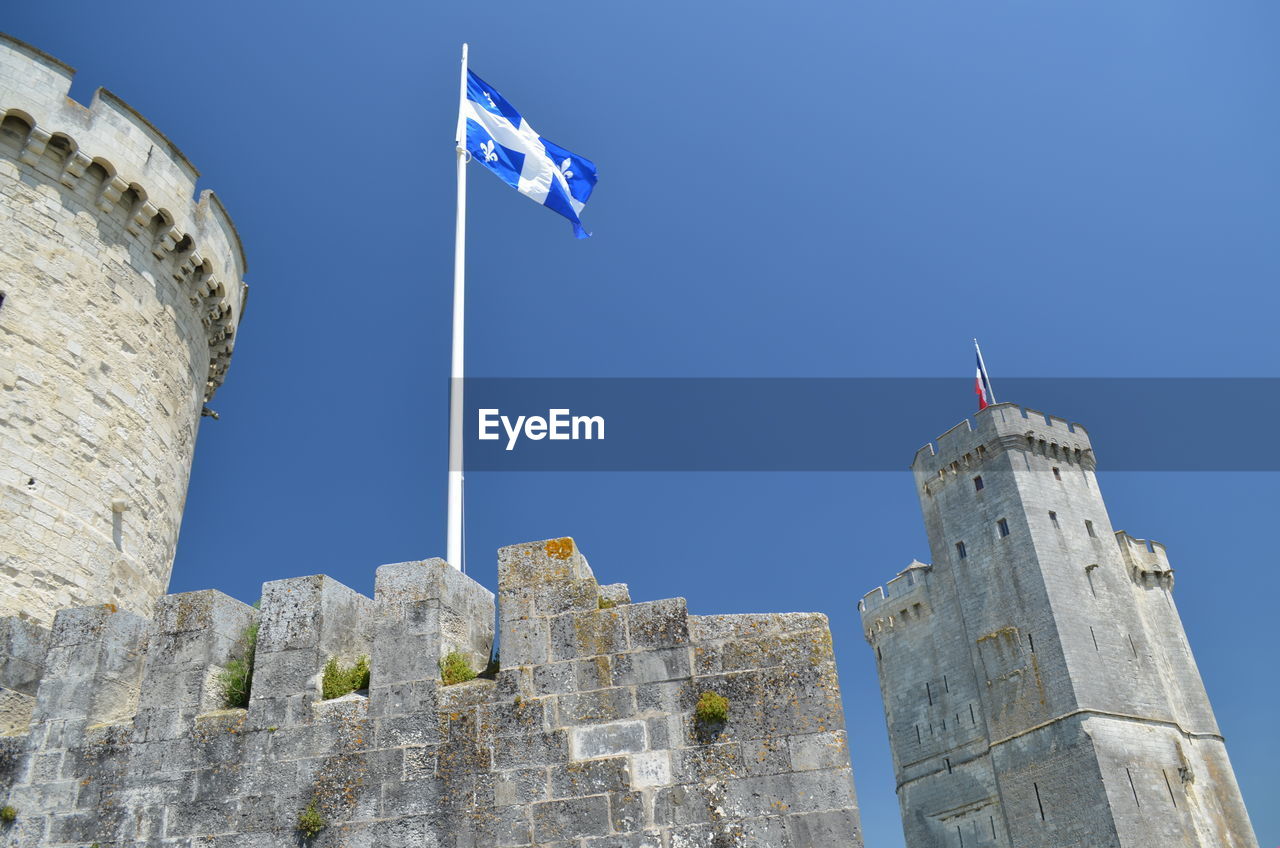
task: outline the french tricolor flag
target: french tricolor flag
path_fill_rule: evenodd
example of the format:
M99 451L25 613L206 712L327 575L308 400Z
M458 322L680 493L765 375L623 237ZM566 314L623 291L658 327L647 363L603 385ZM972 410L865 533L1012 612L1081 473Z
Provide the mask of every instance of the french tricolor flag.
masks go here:
M981 410L996 402L989 377L984 364L980 350L975 339L976 361L975 393L978 397L978 408Z

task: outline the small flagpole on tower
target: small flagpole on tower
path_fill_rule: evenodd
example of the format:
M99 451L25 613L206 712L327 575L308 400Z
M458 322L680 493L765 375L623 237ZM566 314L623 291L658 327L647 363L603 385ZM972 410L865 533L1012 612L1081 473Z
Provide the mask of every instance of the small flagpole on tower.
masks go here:
M996 403L994 392L986 366L981 351L978 341L975 337L973 340L978 360L986 386L985 387L990 396L990 403Z
M466 148L466 127L463 106L466 97L468 62L468 46L465 42L462 46L459 110L455 141L456 145L457 186L451 365L449 400L449 448L446 561L464 573L462 528L463 486L463 447L462 424L463 411L465 276L466 168L470 156Z

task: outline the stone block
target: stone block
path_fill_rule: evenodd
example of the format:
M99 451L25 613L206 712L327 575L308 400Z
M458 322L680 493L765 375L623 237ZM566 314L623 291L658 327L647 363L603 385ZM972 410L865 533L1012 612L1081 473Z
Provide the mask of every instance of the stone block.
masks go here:
M627 757L617 757L594 759L554 766L550 770L550 798L568 798L605 793L611 791L628 789L630 777Z
M575 839L607 835L610 830L609 798L605 794L589 797L541 802L532 805L532 818L534 838L537 844L553 840Z
M849 757L846 735L843 730L832 731L788 737L787 742L790 753L790 764L795 771L803 771L838 768L848 763Z
M502 623L500 641L503 665L507 667L537 665L548 663L550 656L550 621L544 618L529 618L513 620L504 616Z
M386 685L372 685L369 693L370 703L369 708L371 717L385 717L427 712L435 709L438 697L437 691L441 684L439 680L433 678Z
M549 663L535 666L533 670L533 686L537 694L555 694L576 691L578 687L575 669L577 662L572 660L563 662Z
M695 824L709 822L717 800L712 796L710 788L704 784L690 784L665 787L657 789L654 796L654 824L660 827ZM674 829L671 838L676 838Z
M552 723L549 714L551 703L550 699L528 699L522 698L517 702L513 699L509 701L504 700L482 705L478 709L480 727L485 734L497 738L505 736L524 735L543 731L549 729Z
M791 772L798 769L793 763L787 737L776 736L756 739L750 739L742 741L743 761L745 768L745 775L750 776L771 775Z
M625 833L632 833L644 827L646 823L646 800L644 792L631 790L616 790L609 793L611 823L615 831Z
M250 628L259 624L259 611L220 592L207 590L166 596L156 603L155 633L152 637L146 655L140 709L172 707L187 715L226 707L218 675L232 660L252 661L248 654Z
M512 769L498 772L495 776L494 786L495 802L498 806L523 805L548 799L548 770L544 767Z
M602 654L587 658L574 661L574 677L576 688L580 691L587 691L611 687L615 685L613 681L613 661L611 656L607 654Z
M254 608L216 590L204 590L163 596L156 602L154 620L157 633L174 634L195 632L206 633L210 632L233 639L239 639L247 626L256 620L258 613Z
M271 653L290 650L318 650L333 655L351 655L367 653L368 634L361 627L372 618L372 600L328 577L318 575L267 582L263 587L261 623L258 641L259 653Z
M693 784L745 776L750 773L750 759L744 752L744 744L734 741L725 741L698 745L694 747L681 748L671 752L671 782Z
M374 622L374 605L372 600L326 576L314 576L269 582L264 585L261 615L249 708L256 726L306 720L310 702L321 698L319 681L324 666L331 657L349 664L370 653L370 630ZM303 704L279 703L294 697L302 697Z
M518 767L541 765L549 765L565 762L570 758L569 749L569 734L562 730L548 731L493 739L493 759L495 768L504 769Z
M630 786L635 789L643 789L666 785L671 783L671 754L667 751L652 751L645 753L634 754L629 757L630 779Z
M376 573L375 594L380 614L380 634L386 631L390 622L395 622L404 634L429 638L415 653L424 654L424 663L452 651L460 651L467 656L473 668L480 670L486 666L491 655L494 633L495 603L494 594L441 559L382 565Z
M60 611L56 617L32 721L38 724L60 719L90 723L113 722L132 716L136 709L143 667L143 656L151 629L151 623L135 614L113 611L108 605Z
M563 725L586 724L593 724L623 719L635 715L637 711L634 695L631 689L620 687L555 696L558 721Z
M689 634L687 604L683 597L665 600L641 603L634 603L618 608L625 612L631 645L638 649L666 648L689 644Z
M848 809L841 809L785 816L784 822L788 848L824 848L831 845L845 843L855 840L861 841L860 822L856 810Z
M573 611L588 611L598 609L600 597L599 588L593 578L585 579L567 579L550 581L523 589L522 594L531 599L535 613L540 616L553 616Z
M629 647L623 610L628 608L621 608L567 613L550 619L551 660L555 661L625 652Z
M498 552L498 569L500 593L504 596L509 590L518 586L536 587L551 583L573 580L595 579L585 558L571 537L519 544L500 548Z
M658 712L670 717L679 717L691 712L699 694L707 688L701 680L689 679L650 683L636 686L637 711L642 712Z
M618 686L639 685L686 679L692 675L692 665L690 657L690 649L686 647L655 649L631 652L614 656L612 666L612 684Z
M625 833L603 837L583 840L580 844L585 848L663 848L662 832L655 830L646 830L634 833Z
M602 585L598 587L599 601L607 605L611 605L615 606L632 603L628 585L625 583L615 583L613 584Z
M642 752L647 746L646 724L641 721L619 721L609 723L581 726L572 728L569 733L571 757L574 761Z
M13 616L0 617L0 686L25 695L34 697L43 671L51 635L48 629L33 621Z
M0 687L0 736L24 734L28 731L35 702L35 697L6 688Z

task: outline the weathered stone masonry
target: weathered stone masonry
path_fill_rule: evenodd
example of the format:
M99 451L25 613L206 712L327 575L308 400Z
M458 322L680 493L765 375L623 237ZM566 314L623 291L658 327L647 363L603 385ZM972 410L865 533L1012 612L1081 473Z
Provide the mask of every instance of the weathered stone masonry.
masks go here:
M859 603L866 635L876 654L908 848L1256 848L1257 844L1216 721L1172 598L1173 574L1162 545L1114 531L1098 488L1093 446L1083 426L1012 404L996 404L920 449L912 467L930 541L933 564L915 563Z
M211 192L192 200L197 172L170 141L114 95L100 89L87 109L67 98L72 69L26 44L0 35L0 645L0 808L0 845L15 848L297 846L304 841L299 814L313 811L314 846L468 848L539 845L555 848L860 848L861 841L829 631L822 615L689 616L683 599L631 604L625 585L599 586L571 538L516 546L500 551L500 599L440 560L382 566L371 599L320 575L266 583L259 611L212 590L165 597L201 409L225 376L245 298L243 254L231 221ZM348 664L369 657L369 689L322 701L322 669L330 659ZM487 666L495 639L495 612L500 612L502 664L490 677L444 687L440 659L460 651L475 670ZM226 709L222 673L246 658L257 631L248 708ZM716 727L694 721L694 702L707 690L729 698L728 721Z
M173 144L114 94L99 89L88 108L68 99L72 69L29 46L0 34L0 529L0 614L21 614L48 625L60 608L105 602L145 616L165 591L176 544L201 408L224 379L244 301L242 248L229 218L211 191L193 200L197 172Z
M681 599L632 604L624 585L599 586L571 538L506 547L499 554L501 665L496 677L443 687L437 662L448 651L463 650L478 669L487 662L494 634L494 596L439 559L378 568L373 600L320 575L266 583L260 611L213 591L167 596L158 603L154 621L101 606L61 611L50 632L19 618L0 619L0 685L33 705L29 725L19 720L0 741L0 795L18 810L18 820L0 834L4 846L295 846L298 813L314 799L329 824L313 841L315 846L546 846L553 848L764 846L771 848L856 848L861 839L827 620L818 614L692 616ZM248 624L261 622L248 710L221 710L215 676L238 652ZM328 657L352 658L372 656L369 691L322 702L317 679ZM729 698L729 719L723 726L701 727L693 717L695 701L706 690Z

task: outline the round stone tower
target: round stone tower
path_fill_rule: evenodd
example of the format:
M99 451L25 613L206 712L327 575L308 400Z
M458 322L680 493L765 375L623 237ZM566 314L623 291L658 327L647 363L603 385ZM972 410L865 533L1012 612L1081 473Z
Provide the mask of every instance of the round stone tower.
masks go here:
M0 616L15 614L46 622L61 608L102 603L150 616L152 603L167 590L202 407L224 380L245 298L243 253L235 229L218 199L207 189L194 199L197 172L172 142L119 98L100 88L88 109L67 97L74 70L22 42L0 34L0 384Z

